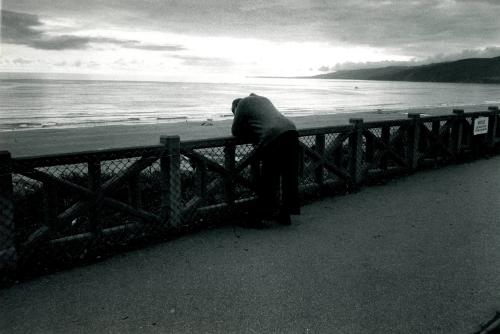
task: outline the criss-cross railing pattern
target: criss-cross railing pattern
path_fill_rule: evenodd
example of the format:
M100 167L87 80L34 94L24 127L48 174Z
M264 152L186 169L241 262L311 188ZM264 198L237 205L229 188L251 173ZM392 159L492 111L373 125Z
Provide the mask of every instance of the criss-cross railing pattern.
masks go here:
M353 126L345 126L343 127L329 127L313 129L307 129L300 131L300 144L301 150L300 167L300 178L299 182L303 192L312 192L324 189L331 189L344 184L350 184L352 179L349 169L349 152L350 148L349 143L352 143Z
M218 212L219 216L233 210L237 206L252 201L256 196L256 180L259 170L258 150L254 149L253 145L239 141L234 138L221 138L204 141L191 141L183 142L180 147L180 153L183 159L180 168L185 177L181 179L182 193L191 195L186 196L179 213L184 224L189 224L194 220L206 219L207 211ZM205 213L205 217L200 215L200 211Z
M161 216L141 206L142 193L140 189L145 180L151 177L151 173L145 175L145 170L153 165L160 157L160 150L156 147L135 149L115 150L107 152L59 155L40 158L14 159L13 164L14 206L14 220L17 232L16 242L19 252L26 256L39 250L40 246L58 243L69 240L89 241L97 245L105 235L125 230L139 223L157 226L161 224Z
M232 137L180 142L179 137L162 137L159 145L144 147L12 159L7 151L0 153L0 272L10 272L13 267L21 267L26 263L33 263L32 259L50 259L56 255L71 258L83 258L100 253L114 245L126 245L134 241L167 236L172 232L229 219L256 209L256 184L260 171L259 148ZM466 113L457 109L453 115L430 117L411 115L406 119L364 123L362 119L352 119L349 125L319 128L303 129L299 130L300 148L299 184L303 197L358 188L362 184L378 178L411 172L421 168L497 152L500 140L499 113L496 107L486 112ZM486 134L474 135L475 120L488 118L488 130Z
M365 162L364 166L366 177L373 177L377 175L410 170L412 152L410 152L410 142L414 140L414 136L412 135L413 125L412 120L401 120L397 121L367 124L364 128L363 133L364 140Z

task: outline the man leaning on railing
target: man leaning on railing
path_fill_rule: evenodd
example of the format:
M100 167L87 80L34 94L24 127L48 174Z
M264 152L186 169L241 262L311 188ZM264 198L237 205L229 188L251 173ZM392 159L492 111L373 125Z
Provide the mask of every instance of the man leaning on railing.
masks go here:
M260 211L257 224L261 224L263 220L275 220L282 224L287 225L291 224L290 214L300 214L300 208L298 198L298 151L299 147L298 134L294 123L278 111L268 98L251 93L248 97L235 99L232 104L232 110L234 117L232 128L232 135L257 144L257 155L262 161L262 167L258 183L258 198ZM282 196L280 201L280 187Z

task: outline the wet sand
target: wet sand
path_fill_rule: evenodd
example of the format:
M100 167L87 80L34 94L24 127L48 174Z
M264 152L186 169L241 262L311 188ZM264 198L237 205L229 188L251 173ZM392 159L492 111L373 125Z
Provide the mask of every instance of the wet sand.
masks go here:
M197 139L230 136L232 119L222 121L208 122L192 122L187 121L176 123L164 123L141 125L122 125L57 129L43 129L6 131L0 132L0 150L10 151L13 157L36 156L64 153L100 150L114 148L134 147L159 144L159 138L163 135L179 135L182 140ZM317 127L343 125L348 124L350 118L362 118L366 121L397 119L407 118L407 113L420 113L428 115L436 115L451 114L454 107L435 107L430 109L415 109L391 111L381 111L336 114L317 116L305 116L292 118L299 129ZM487 110L488 105L476 105L478 106L456 107L469 112Z

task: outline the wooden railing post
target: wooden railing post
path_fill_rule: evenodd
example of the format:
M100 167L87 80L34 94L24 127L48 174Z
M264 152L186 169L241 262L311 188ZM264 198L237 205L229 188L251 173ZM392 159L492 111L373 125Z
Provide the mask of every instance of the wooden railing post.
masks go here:
M375 153L375 149L374 140L372 136L368 136L364 139L366 140L365 155L366 163L369 164L370 164L374 162Z
M58 229L57 228L57 213L58 193L57 188L54 184L50 182L46 182L43 186L42 191L43 217L45 225L54 230Z
M260 160L256 159L250 163L251 177L252 182L257 185L259 181L261 172L260 171Z
M234 184L233 180L231 176L234 171L235 167L236 147L234 144L226 144L224 147L224 161L225 169L229 171L229 174L225 177L224 184L224 194L226 203L230 205L233 204L235 198L234 189Z
M333 157L335 165L341 167L339 168L343 168L346 162L345 163L344 158L344 154L343 145L340 145L337 149L333 151ZM347 163L351 163L349 162L347 162Z
M180 151L180 136L161 136L160 142L165 148L160 157L161 181L160 179L161 193L161 210L160 217L162 224L166 227L177 228L181 222L181 196Z
M140 176L138 175L134 175L136 176L132 176L128 182L128 198L130 203L132 207L136 208L140 208L142 205L141 187Z
M325 153L325 135L323 134L319 134L315 136L315 150L321 158L322 157L323 157ZM324 178L323 171L324 169L322 164L319 164L315 169L314 173L315 179L316 184L322 187L324 182Z
M207 180L207 164L202 160L195 160L195 176L194 174L195 179L194 182L197 196L204 198L206 194Z
M363 119L359 119L349 119L349 123L353 125L354 129L349 139L349 145L350 149L349 154L349 167L351 179L351 185L355 188L359 187L361 183L362 179L363 168L362 163L362 147L363 125Z
M7 281L9 277L13 275L17 267L18 257L16 246L16 235L14 217L13 183L12 176L12 162L10 153L6 151L0 151L0 282Z
M407 115L412 121L409 127L408 136L408 144L407 153L408 165L411 171L415 171L418 167L418 150L420 138L420 114L416 113L411 113Z
M95 194L92 197L91 202L89 206L89 218L91 230L97 243L102 236L101 210L102 206L102 196L98 196L101 186L101 163L98 159L92 158L88 161L88 183L89 189Z
M455 109L454 108L453 113L455 116L455 120L453 121L452 136L453 148L453 152L455 156L459 156L460 155L462 150L463 136L463 124L464 110L462 109Z
M434 137L438 140L440 139L440 132L441 124L439 120L433 120L432 123L431 131ZM433 145L431 150L431 154L434 160L434 163L437 164L439 156L439 147L437 146L437 142Z
M381 130L381 140L387 148L390 144L390 126L383 126ZM387 154L383 154L380 160L380 164L382 169L387 170L388 168L388 159Z
M497 137L496 137L498 126L498 122L499 110L497 106L491 106L487 108L490 112L490 114L488 124L489 124L487 142L488 140L488 148L491 152L494 149L497 141Z

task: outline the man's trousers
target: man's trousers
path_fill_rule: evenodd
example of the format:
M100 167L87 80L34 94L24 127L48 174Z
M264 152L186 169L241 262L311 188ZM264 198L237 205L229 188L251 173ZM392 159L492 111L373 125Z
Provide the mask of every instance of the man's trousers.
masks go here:
M261 156L262 162L261 175L260 173L258 192L260 207L265 217L275 213L279 210L281 214L300 214L300 208L298 196L298 177L299 155L299 143L297 131L287 131L276 138L272 142L262 149Z

